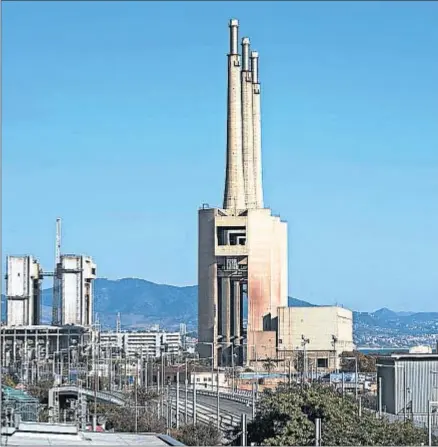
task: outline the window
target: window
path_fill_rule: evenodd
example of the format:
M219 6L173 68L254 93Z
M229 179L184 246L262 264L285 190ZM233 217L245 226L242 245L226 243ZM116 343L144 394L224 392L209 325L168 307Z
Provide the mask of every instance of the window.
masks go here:
M320 368L327 368L328 366L328 359L326 358L318 358L317 361L317 367Z

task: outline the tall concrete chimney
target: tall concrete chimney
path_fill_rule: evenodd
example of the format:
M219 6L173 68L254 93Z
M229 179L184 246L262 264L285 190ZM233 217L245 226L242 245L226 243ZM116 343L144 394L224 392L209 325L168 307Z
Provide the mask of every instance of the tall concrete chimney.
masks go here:
M256 203L254 169L253 131L253 93L252 74L250 66L250 39L245 36L242 40L242 60L241 83L242 105L242 142L243 164L243 170L245 193L245 200L246 208L256 208Z
M242 122L240 66L240 57L238 53L238 20L232 19L229 24L230 32L230 52L228 55L228 88L227 111L227 151L226 174L223 209L245 209L245 196L243 175L242 150Z
M253 51L251 53L251 67L253 88L252 93L252 104L253 126L253 152L254 174L254 184L256 208L263 208L263 196L262 173L261 144L261 116L260 93L259 70L259 56L257 52Z

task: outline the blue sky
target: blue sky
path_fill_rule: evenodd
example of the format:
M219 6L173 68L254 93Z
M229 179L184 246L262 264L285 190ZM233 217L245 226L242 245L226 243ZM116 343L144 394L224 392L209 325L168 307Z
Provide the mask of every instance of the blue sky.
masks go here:
M53 267L55 218L63 217L63 251L91 254L96 260L101 277L135 277L179 285L197 283L197 209L203 202L220 206L223 194L225 151L228 19L235 17L241 21L241 36L249 35L260 56L265 203L289 222L289 291L293 296L316 303L339 303L362 311L386 306L398 310L438 310L438 26L437 2L209 2L131 2L3 2L3 138L3 259L6 254L34 253L47 271Z

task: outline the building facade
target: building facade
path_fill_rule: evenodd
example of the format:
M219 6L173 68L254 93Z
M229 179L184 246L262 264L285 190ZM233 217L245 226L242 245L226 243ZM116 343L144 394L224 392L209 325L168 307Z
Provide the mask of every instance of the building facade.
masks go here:
M178 355L181 350L181 336L179 332L149 331L126 331L118 332L112 331L110 332L101 332L99 338L100 344L121 349L130 356L139 355L144 357L157 358L163 354L168 355Z
M377 367L378 396L382 411L392 414L407 417L426 424L429 402L438 402L438 354L394 354L392 355L378 358ZM435 404L435 411L432 415L434 428L438 426L438 415Z
M42 270L38 261L31 256L7 256L6 263L7 272L6 277L7 317L7 326L19 326L36 325L40 324L41 314L41 282L43 277Z
M354 350L353 335L353 318L352 311L338 306L317 306L313 307L283 307L278 309L278 333L277 337L278 351L278 357L286 359L292 356L297 359L305 350L309 364L308 368L323 369L333 370L339 368L340 356L343 352L350 352Z
M60 260L55 269L54 278L53 319L53 325L68 325L91 326L93 319L93 281L96 277L96 266L91 257L80 255L66 254L60 256Z

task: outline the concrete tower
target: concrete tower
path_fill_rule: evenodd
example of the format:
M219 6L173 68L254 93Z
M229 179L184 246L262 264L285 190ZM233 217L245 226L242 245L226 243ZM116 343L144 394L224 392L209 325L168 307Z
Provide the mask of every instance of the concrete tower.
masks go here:
M253 162L254 184L255 198L256 208L263 208L262 166L261 143L261 110L260 97L259 66L259 56L257 52L253 51L251 54L252 89L252 113L253 135Z
M242 64L241 79L242 101L242 141L243 163L243 169L245 193L245 198L246 208L256 208L256 204L254 168L253 130L253 93L252 74L250 66L250 39L246 37L242 39Z
M62 254L60 258L55 270L55 290L57 294L57 300L58 306L54 312L53 325L68 325L91 326L93 314L93 281L96 277L96 266L91 257L87 256L70 254Z
M227 151L226 174L223 209L245 209L245 198L243 174L242 163L242 144L241 93L240 66L240 56L238 52L238 20L232 19L229 24L230 32L230 48L228 56L228 90L227 113Z
M263 207L261 147L260 91L258 54L250 51L250 38L242 38L242 68L238 51L238 20L230 20L230 51L228 57L227 149L226 179L223 208L203 208L199 211L198 281L198 351L201 357L213 358L214 365L230 365L234 355L234 364L243 364L269 357L276 357L277 307L287 306L287 224ZM246 327L244 310L247 306L248 311Z
M6 265L7 265L6 284L7 312L7 326L18 326L39 325L41 317L41 283L43 276L42 270L38 262L31 256L7 256Z

